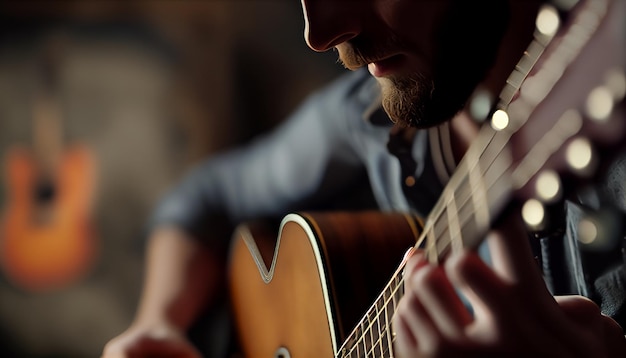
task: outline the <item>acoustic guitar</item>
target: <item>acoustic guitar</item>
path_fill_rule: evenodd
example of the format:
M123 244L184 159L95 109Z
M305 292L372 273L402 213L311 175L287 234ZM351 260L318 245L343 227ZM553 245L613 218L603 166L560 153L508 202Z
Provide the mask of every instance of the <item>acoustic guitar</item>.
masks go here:
M45 55L41 65L42 85L32 104L33 142L31 147L15 146L6 153L4 158L7 187L7 202L0 224L0 264L8 280L16 286L27 291L40 292L63 288L75 282L88 272L96 254L97 242L91 220L91 209L96 176L96 162L93 154L86 146L77 144L66 147L63 142L63 125L59 101L55 96L57 92L58 48L51 48Z
M287 215L277 230L261 222L247 223L237 228L232 245L230 278L232 303L235 308L239 337L248 356L269 357L278 356L331 357L336 349L336 341L331 337L344 337L382 290L398 264L398 258L415 243L421 231L421 222L417 217L407 214L367 211L363 212L304 213ZM398 300L401 292L397 291L386 298ZM386 319L391 319L392 310L384 311ZM289 323L284 325L277 323L284 318Z
M567 11L547 6L540 10L534 39L510 76L490 119L481 129L423 225L410 216L395 214L354 213L352 217L304 213L288 215L283 221L276 241L254 236L256 226L241 226L234 237L229 269L233 310L242 354L251 357L391 357L394 337L390 324L402 293L402 253L407 246L423 249L430 260L436 263L463 247L476 248L490 228L511 203L520 203L524 222L534 230L542 230L549 222L548 207L582 185L596 181L615 155L624 149L623 139L626 132L624 97L626 91L624 35L620 28L625 5L621 0L583 0ZM580 236L587 242L607 242L612 238L602 237L602 230L585 230ZM371 289L362 286L371 282L378 290L359 318L355 319L353 310L363 309L362 297L372 298ZM392 277L381 283L372 273L376 268ZM587 224L598 225L590 217Z

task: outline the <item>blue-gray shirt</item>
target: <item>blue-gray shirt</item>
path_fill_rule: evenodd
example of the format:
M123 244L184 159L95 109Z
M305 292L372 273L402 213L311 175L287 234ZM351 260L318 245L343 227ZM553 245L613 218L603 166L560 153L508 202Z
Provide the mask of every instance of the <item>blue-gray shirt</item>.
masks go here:
M365 70L348 73L313 95L287 120L273 132L256 140L245 147L214 156L197 166L160 204L153 219L154 224L174 223L194 233L201 233L212 214L224 214L234 222L260 217L279 216L291 211L325 207L334 203L337 196L348 195L350 191L363 189L365 183L371 192L363 195L371 195L380 210L414 210L425 217L442 189L442 182L432 169L432 160L428 143L428 131L417 132L412 150L417 166L415 188L423 193L424 200L415 205L409 203L403 193L403 180L398 159L387 150L387 142L392 124L381 109L378 84Z
M375 207L384 211L412 211L425 218L436 201L452 168L444 153L447 145L436 137L437 129L418 131L409 147L413 163L409 172L388 149L389 134L392 124L380 107L380 92L375 80L364 70L348 73L314 94L287 120L277 129L244 147L211 157L192 171L164 198L153 216L152 225L174 224L199 237L212 237L206 234L217 221L226 218L233 224L243 220L280 216L293 211L336 208L337 203L353 201L356 207ZM616 319L624 326L626 322L626 273L619 243L604 254L582 248L577 239L577 224L584 211L599 212L615 192L626 193L626 159L612 171L612 186L595 191L575 203L567 200L563 228L550 237L530 238L541 260L548 285L554 294L582 294L593 298L605 312ZM415 178L409 201L406 195L405 178L409 174ZM617 211L621 215L626 205Z

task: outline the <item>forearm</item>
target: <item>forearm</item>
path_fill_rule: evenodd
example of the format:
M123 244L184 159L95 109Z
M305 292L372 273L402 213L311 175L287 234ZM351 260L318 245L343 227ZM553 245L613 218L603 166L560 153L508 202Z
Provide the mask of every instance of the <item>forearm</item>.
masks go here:
M223 288L224 282L224 263L218 252L209 248L199 241L190 237L183 231L174 227L163 227L155 230L148 243L144 284L140 302L134 323L136 325L171 325L183 331L187 329L201 310L213 301Z

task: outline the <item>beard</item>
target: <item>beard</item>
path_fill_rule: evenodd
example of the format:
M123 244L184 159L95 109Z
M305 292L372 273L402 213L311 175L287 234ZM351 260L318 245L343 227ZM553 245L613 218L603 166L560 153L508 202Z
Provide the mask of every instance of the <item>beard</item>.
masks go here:
M377 78L381 91L383 108L393 123L413 127L427 127L439 124L441 122L434 122L426 113L431 105L434 88L434 81L423 73L414 73L409 75L401 75L381 78ZM366 67L369 63L374 62L390 53L409 48L408 43L401 41L392 33L388 32L384 46L370 47L371 41L364 41L360 38L353 39L348 43L338 45L339 61L344 67L350 70L355 70L362 67Z
M377 79L381 87L383 108L393 122L406 126L421 128L436 126L450 119L462 109L476 87L484 78L494 62L499 44L508 20L508 6L501 0L486 1L482 7L465 0L457 0L451 8L446 19L441 23L436 33L436 48L428 71L411 73ZM346 68L353 70L367 65L393 53L412 53L415 48L409 40L402 38L389 30L384 35L370 36L358 36L345 43L338 45L339 60Z
M425 114L431 100L431 95L433 91L433 83L420 74L414 74L416 75L405 77L383 78L379 79L382 95L382 104L383 108L390 118L393 123L411 127L427 127L438 124L430 122Z

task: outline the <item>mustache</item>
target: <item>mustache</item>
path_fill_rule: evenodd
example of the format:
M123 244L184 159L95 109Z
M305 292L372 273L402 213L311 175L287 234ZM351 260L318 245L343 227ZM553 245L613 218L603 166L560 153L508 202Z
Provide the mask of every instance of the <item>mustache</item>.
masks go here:
M358 37L337 45L336 48L339 54L339 61L346 69L353 70L366 66L370 63L376 62L393 54L403 50L408 47L393 34L389 34L386 38L386 41L372 41L363 39ZM385 45L372 45L375 43Z
M336 47L339 53L339 62L346 68L350 70L355 70L361 67L367 66L370 63L375 62L376 58L377 59L381 57L376 54L380 53L371 51L365 52L361 47L357 47L350 43L343 43Z

